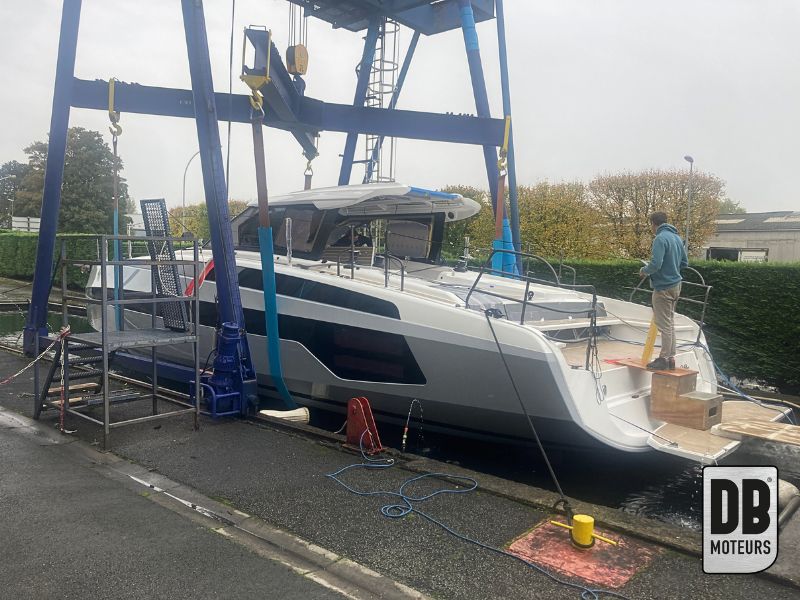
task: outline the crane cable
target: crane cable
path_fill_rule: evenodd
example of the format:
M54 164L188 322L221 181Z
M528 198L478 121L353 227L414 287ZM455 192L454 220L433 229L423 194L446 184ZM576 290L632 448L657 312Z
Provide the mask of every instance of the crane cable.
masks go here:
M119 235L119 172L118 139L122 132L122 128L119 123L120 117L120 112L115 110L115 84L117 80L112 77L108 84L108 112L111 125L109 129L112 135L112 144L114 161L113 168L113 247L114 261L118 263L121 259L121 253ZM123 329L122 307L118 302L120 298L120 288L122 284L121 266L117 263L114 267L114 275L115 323L118 331Z

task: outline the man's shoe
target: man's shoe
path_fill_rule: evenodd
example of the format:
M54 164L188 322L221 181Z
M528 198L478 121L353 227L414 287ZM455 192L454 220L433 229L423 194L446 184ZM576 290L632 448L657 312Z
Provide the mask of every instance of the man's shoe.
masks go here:
M668 369L671 370L675 370L676 368L675 358L673 357L669 357L668 360Z
M649 370L659 371L664 370L670 370L670 363L668 359L663 357L659 357L647 364L646 367Z

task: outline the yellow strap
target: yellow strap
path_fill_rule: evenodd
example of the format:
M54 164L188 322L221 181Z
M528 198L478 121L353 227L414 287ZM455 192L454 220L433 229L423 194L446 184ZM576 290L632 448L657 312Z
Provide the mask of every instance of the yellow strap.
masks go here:
M253 109L258 112L263 112L263 96L259 90L270 81L269 73L271 60L272 34L271 30L267 30L267 63L263 74L248 73L246 62L247 36L243 35L242 64L242 68L240 78L251 90L250 104Z
M501 173L506 170L507 162L508 147L510 138L511 116L507 115L505 118L504 134L503 143L500 149L498 160L498 168Z
M116 79L112 77L109 81L108 96L108 112L111 123L110 131L115 137L121 135L122 131L122 127L119 125L120 113L114 110L115 104L115 85Z
M503 144L501 150L501 154L507 155L510 134L511 120L511 116L507 115L505 118L504 137Z

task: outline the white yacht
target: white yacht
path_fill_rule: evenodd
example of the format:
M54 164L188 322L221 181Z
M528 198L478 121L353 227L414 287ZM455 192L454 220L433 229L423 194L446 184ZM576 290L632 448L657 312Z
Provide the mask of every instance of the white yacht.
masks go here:
M611 447L625 452L664 451L707 464L732 452L740 443L697 431L718 440L689 438L650 416L648 405L652 373L615 362L641 355L652 313L649 307L594 295L587 289L565 286L544 262L538 264L549 276L510 278L488 270L467 269L464 261L455 268L440 264L445 225L477 214L479 204L465 197L389 183L322 188L270 198L282 359L286 384L298 404L343 413L351 396L367 396L377 419L404 423L414 398L424 406L425 427L466 436L530 443L530 431L514 387L544 441L568 446ZM270 385L266 348L261 267L257 235L257 207L253 205L232 221L240 285L249 343L263 396L277 395ZM696 322L678 313L675 323L679 341L678 366L697 371L697 391L716 392L716 376L711 358L697 342L706 343ZM201 348L204 356L213 348L216 323L214 272L210 268L200 289ZM150 267L124 268L125 296L150 290ZM150 327L151 316L129 305L125 315L127 327ZM100 273L95 267L86 292L100 297ZM193 357L176 346L169 359L191 364ZM89 316L99 328L97 307Z

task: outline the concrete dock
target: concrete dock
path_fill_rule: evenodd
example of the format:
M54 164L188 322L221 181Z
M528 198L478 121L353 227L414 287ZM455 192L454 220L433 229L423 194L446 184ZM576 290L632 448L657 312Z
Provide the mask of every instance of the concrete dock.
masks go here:
M460 540L416 513L395 520L382 515L379 508L393 501L389 496L362 497L350 493L325 475L362 459L341 449L340 437L306 428L237 420L202 420L200 431L193 431L190 418L181 417L114 430L110 454L97 451L100 429L68 417L66 427L76 433L62 436L55 427L58 415L46 412L40 422L32 422L32 372L0 388L0 445L3 449L2 526L0 589L13 590L13 597L78 597L96 589L101 597L233 597L474 598L579 598L581 590L558 583L523 563ZM597 585L553 571L558 578L594 589L607 589L628 598L800 598L796 568L797 536L783 535L780 554L785 569L759 575L713 576L702 574L698 533L602 507L575 504L595 516L599 527L647 559L618 588ZM397 490L403 481L423 472L444 472L476 478L480 487L473 493L435 496L419 507L457 532L496 548L506 548L549 517L564 518L547 509L555 499L553 493L418 457L397 455L392 469L352 470L341 477L359 490ZM12 374L27 362L24 358L0 351L0 375ZM420 495L446 484L440 480L427 480L413 492ZM618 566L610 563L598 570L610 572Z

